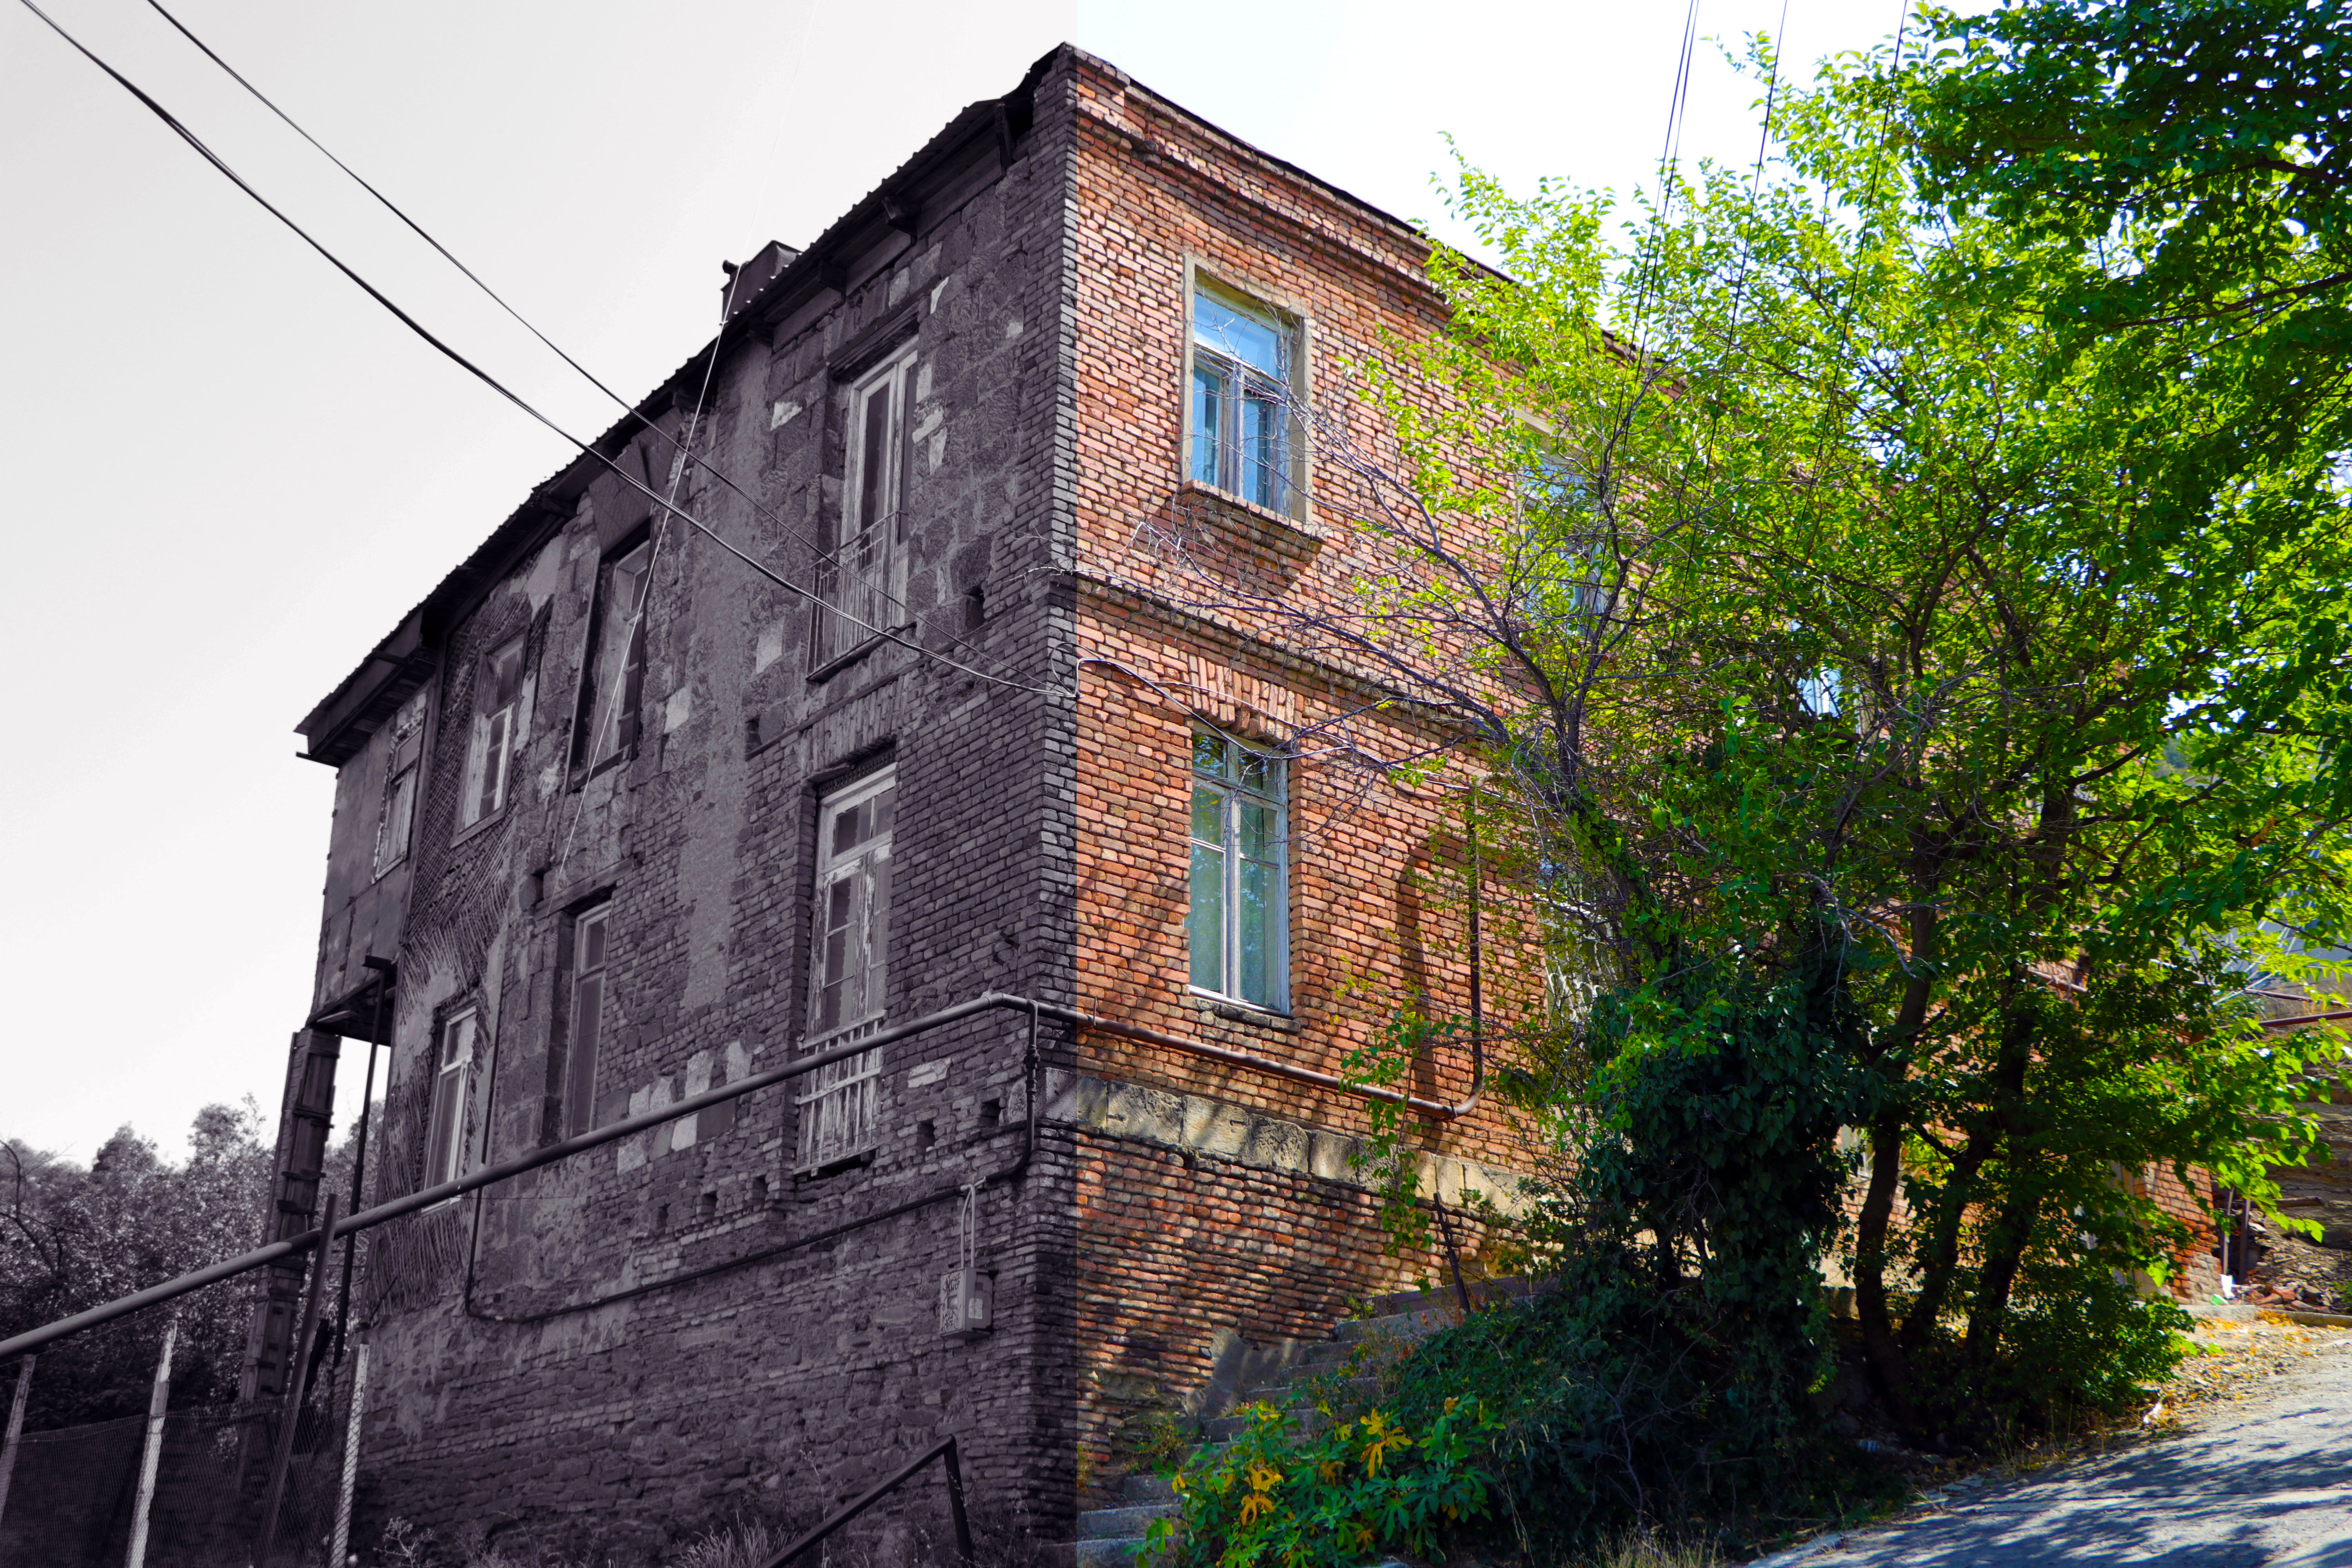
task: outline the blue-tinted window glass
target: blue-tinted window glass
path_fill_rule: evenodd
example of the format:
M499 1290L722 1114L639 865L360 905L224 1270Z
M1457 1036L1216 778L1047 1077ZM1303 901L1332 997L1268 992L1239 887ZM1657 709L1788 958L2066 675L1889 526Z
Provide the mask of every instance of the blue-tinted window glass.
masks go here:
M1270 509L1279 508L1282 498L1282 409L1275 398L1254 395L1244 398L1241 408L1240 453L1243 471L1240 477L1240 490L1244 499Z
M1218 849L1195 842L1191 847L1190 907L1188 920L1191 984L1207 991L1223 992L1224 902L1224 855Z
M1196 291L1194 306L1194 331L1196 341L1277 381L1287 373L1283 361L1284 334L1278 328L1202 290Z
M1237 924L1238 993L1244 1000L1271 1007L1276 1004L1270 979L1276 878L1273 866L1244 860L1239 868Z
M1219 471L1219 436L1225 401L1224 378L1209 366L1196 365L1193 373L1192 397L1191 477L1197 482L1215 486L1221 482Z

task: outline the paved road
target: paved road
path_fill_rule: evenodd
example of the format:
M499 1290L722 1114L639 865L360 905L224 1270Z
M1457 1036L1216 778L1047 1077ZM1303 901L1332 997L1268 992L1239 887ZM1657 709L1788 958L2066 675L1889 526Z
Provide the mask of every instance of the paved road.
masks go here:
M2209 1412L2178 1439L2039 1479L1949 1489L1947 1501L1925 1515L1813 1543L1764 1560L1778 1568L2039 1568L2058 1564L2159 1563L2165 1568L2352 1568L2352 1333L2329 1333L2323 1347L2276 1388Z

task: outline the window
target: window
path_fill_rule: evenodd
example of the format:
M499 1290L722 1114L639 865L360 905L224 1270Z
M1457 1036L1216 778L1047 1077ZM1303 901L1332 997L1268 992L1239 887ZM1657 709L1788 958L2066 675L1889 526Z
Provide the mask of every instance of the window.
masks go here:
M1579 636L1586 629L1575 625L1606 614L1613 605L1616 560L1605 525L1592 503L1591 488L1582 470L1548 431L1531 425L1527 430L1519 483L1520 513L1537 545L1549 559L1535 575L1532 611L1538 618Z
M373 859L373 878L380 879L407 857L414 821L426 697L421 690L396 710L390 727L385 784Z
M646 656L645 613L650 580L652 545L642 539L608 557L601 565L591 620L591 646L583 674L574 726L572 766L593 771L633 754L638 740Z
M576 1136L594 1127L594 1091L608 983L608 921L612 907L607 903L579 914L572 922L569 1037L565 1065L563 1137Z
M820 595L836 613L816 615L812 663L816 666L854 649L881 630L903 622L900 604L905 593L907 429L915 354L911 345L852 384L847 407L848 448L837 546L820 567Z
M479 1026L479 1013L471 1006L449 1016L443 1023L436 1038L424 1184L427 1187L453 1180L463 1174L468 1087Z
M1192 301L1188 474L1192 479L1276 511L1291 511L1290 395L1297 332L1271 313L1203 284L1197 286Z
M835 791L820 803L810 1025L803 1041L808 1052L829 1049L877 1031L884 1023L890 886L890 848L895 795L895 770L887 769ZM875 1144L881 1053L877 1048L847 1058L803 1079L798 1166L818 1169L861 1153Z
M1195 733L1192 754L1189 932L1192 989L1277 1011L1287 1008L1286 773L1281 759L1249 749L1219 734Z
M470 826L502 811L509 794L512 758L519 740L516 731L522 687L525 639L520 637L496 649L484 659L477 678L474 720L461 811L461 826Z

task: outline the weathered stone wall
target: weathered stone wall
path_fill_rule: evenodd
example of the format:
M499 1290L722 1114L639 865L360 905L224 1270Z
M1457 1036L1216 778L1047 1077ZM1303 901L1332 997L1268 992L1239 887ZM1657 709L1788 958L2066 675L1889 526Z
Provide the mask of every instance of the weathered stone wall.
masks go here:
M790 579L807 584L841 508L846 373L903 327L917 346L907 640L980 674L887 643L813 679L805 600L657 515L640 741L632 758L577 784L568 760L599 560L654 510L609 477L590 485L562 528L447 634L407 922L378 1197L420 1181L436 1024L461 1003L484 1013L467 1131L475 1162L505 1158L562 1134L566 911L609 894L612 969L594 1098L604 1122L783 1061L804 1018L817 788L887 753L898 769L889 1005L894 1022L992 987L1066 997L1070 984L1069 678L1072 610L1056 572L1068 408L1060 351L1069 116L1044 110L1067 76L1041 83L1039 115L1010 162L846 261L807 307L719 362L698 445L754 500L689 472L679 504ZM792 1087L768 1090L391 1226L372 1240L369 1301L377 1372L363 1447L378 1517L650 1542L743 1500L822 1506L851 1496L940 1433L958 1434L975 1505L1053 1529L1074 1496L1068 1430L1069 1139L1050 1137L1026 1171L979 1196L981 1260L995 1275L996 1331L967 1343L937 1333L938 1279L957 1259L960 1184L1017 1170L1031 1128L1023 1079L1025 1020L995 1013L886 1051L882 1143L870 1163L816 1179L795 1176ZM484 651L529 636L515 798L499 816L468 830L457 820L474 675ZM666 489L668 448L640 438L618 460ZM961 600L983 586L985 618L967 627Z
M1467 1006L1462 912L1468 865L1454 795L1377 787L1311 748L1292 773L1291 1016L1205 1005L1188 989L1183 933L1189 728L1195 716L1271 742L1338 721L1372 750L1420 749L1433 735L1386 713L1366 676L1282 646L1276 630L1153 590L1135 523L1180 503L1287 591L1344 594L1354 565L1328 483L1288 520L1183 487L1179 468L1187 258L1309 320L1314 395L1381 439L1338 374L1348 356L1437 321L1412 231L1226 138L1069 51L1046 69L1010 163L826 261L825 285L719 361L697 439L757 503L689 471L679 503L795 582L812 583L844 503L845 380L910 326L919 354L910 487L909 642L813 669L805 599L757 576L608 476L569 492L554 527L442 637L428 790L420 807L377 1196L420 1181L436 1024L460 1004L483 1010L467 1131L476 1162L562 1136L568 914L609 895L614 962L595 1098L604 1122L784 1061L806 1014L817 789L887 755L898 770L889 1015L904 1020L991 987L1038 995L1329 1072L1378 1033L1401 994L1450 1015ZM1361 1100L1148 1047L1045 1030L1046 1092L1034 1161L1012 1180L1034 1129L1022 1079L1024 1020L999 1012L888 1050L876 1158L824 1178L795 1177L792 1089L771 1089L388 1227L371 1237L368 1300L378 1373L363 1447L373 1515L649 1542L742 1500L839 1501L943 1431L962 1440L975 1506L1056 1540L1086 1487L1116 1475L1151 1414L1194 1403L1223 1345L1322 1336L1349 1305L1438 1271L1437 1256L1389 1257L1364 1177L1347 1156L1369 1124ZM656 544L640 742L625 763L578 782L568 762L599 560L649 523ZM489 823L458 826L466 740L482 654L528 637L517 798ZM995 1332L966 1344L936 1334L933 1293L957 1252L957 1185L994 1173L977 1204L982 1262L995 1273ZM1508 1197L1509 1147L1493 1108L1414 1126L1433 1185ZM1417 1060L1403 1088L1432 1101L1469 1093L1470 1060L1453 1047ZM660 489L671 470L661 441L634 439L616 459ZM1487 994L1507 1010L1511 968L1496 963Z

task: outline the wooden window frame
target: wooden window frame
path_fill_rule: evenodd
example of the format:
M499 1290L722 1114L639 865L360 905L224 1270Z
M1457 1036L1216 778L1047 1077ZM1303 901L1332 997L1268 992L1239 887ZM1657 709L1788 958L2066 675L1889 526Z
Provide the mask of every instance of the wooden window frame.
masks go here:
M476 668L473 700L474 716L470 731L459 810L460 837L503 816L513 795L515 758L521 748L522 700L529 683L528 661L530 635L527 630L498 643L480 657ZM515 660L513 689L495 708L484 708L485 701L497 701L497 669L509 653Z
M818 606L811 618L810 670L818 674L857 656L886 633L908 624L904 611L908 560L908 506L918 344L909 340L845 383L844 428L845 448L840 508L832 534L834 542L818 562ZM877 433L869 414L876 397L884 398L882 425Z
M387 727L386 771L372 864L372 880L380 880L407 859L413 846L421 780L425 737L429 716L428 686L403 702Z
M1192 994L1216 1002L1287 1016L1291 1007L1287 758L1270 749L1259 749L1205 727L1193 731L1186 773L1188 790L1187 844L1188 862L1186 934L1188 988ZM1250 997L1244 977L1243 921L1236 917L1244 903L1244 878L1250 865L1266 868L1273 884L1265 898L1265 995ZM1203 984L1197 921L1202 849L1215 852L1219 927L1213 984ZM1274 821L1272 856L1246 854L1241 821L1244 808L1270 809ZM1213 841L1201 831L1202 795L1213 796L1218 836ZM1204 746L1219 748L1219 766L1213 770L1202 765ZM1261 763L1264 784L1251 784L1245 758Z
M869 1000L858 1016L819 1029L818 1021L830 978L826 958L830 931L828 907L835 884L869 868L877 855L887 863L894 850L897 769L893 763L830 787L818 797L816 850L812 889L807 1027L801 1045L803 1054L833 1048L880 1029L887 1019L890 907L886 899L879 932L874 929L871 903L863 910ZM805 1076L795 1103L799 1123L795 1170L814 1174L866 1158L879 1143L881 1051L878 1047ZM888 793L893 798L894 822L860 841L851 853L835 859L829 829L842 814L864 806ZM837 1131L845 1114L850 1131Z
M614 949L610 920L614 905L608 896L600 896L594 903L572 909L564 921L564 1051L559 1104L560 1137L576 1137L597 1125L595 1089L611 1014L611 979Z
M635 759L641 741L654 559L651 530L640 527L599 557L583 652L568 761L575 788L604 771ZM617 666L612 673L619 699L609 705L614 742L609 750L599 748L607 710L604 662L606 634L616 612L628 615ZM636 604L625 610L614 603L614 582L622 568L642 553L645 559Z
M472 1081L482 1044L483 1013L479 1004L469 1002L443 1015L434 1030L426 1066L431 1076L427 1089L428 1110L422 1186L426 1189L455 1179L466 1171ZM462 1055L450 1059L453 1036L462 1039Z
M1227 283L1205 268L1188 267L1186 273L1182 395L1181 468L1185 481L1294 523L1305 518L1307 474L1301 426L1295 410L1305 402L1307 324L1303 317L1265 301L1254 291ZM1231 346L1205 342L1200 307L1203 296L1223 309L1267 329L1276 339L1276 366L1272 374L1250 363ZM1268 471L1279 493L1270 498L1252 491L1242 425L1253 391L1273 397L1278 423L1275 460L1255 465ZM1202 431L1200 379L1204 365L1235 389L1221 397L1218 430ZM1203 439L1213 458L1210 473L1202 473Z

